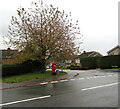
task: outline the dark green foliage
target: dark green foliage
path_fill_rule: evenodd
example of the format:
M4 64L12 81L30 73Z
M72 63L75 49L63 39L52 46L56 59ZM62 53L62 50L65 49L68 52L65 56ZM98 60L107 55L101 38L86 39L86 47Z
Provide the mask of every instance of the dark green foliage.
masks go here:
M70 69L74 67L81 67L78 65L72 65L74 64L68 66L65 68Z
M88 67L90 69L100 68L105 69L116 68L116 67L120 68L120 55L113 55L111 56L107 56L99 57L95 57L81 58L80 60L83 68L84 67Z
M34 60L35 61L31 60L26 60L28 61L24 61L22 64L26 66L32 66L31 70L32 68L32 71L41 71L42 69L42 63L43 65L42 61Z
M86 67L71 67L70 70L88 70L90 68Z
M81 58L80 60L82 65L82 67L86 67L90 69L94 69L99 67L99 62L101 58L102 57L89 57L85 58Z
M105 56L101 58L100 63L100 68L105 69L114 68L118 67L116 68L120 68L120 55L113 55L111 56Z
M41 71L41 63L37 61L33 61L30 60L26 61L21 64L14 64L6 65L2 65L2 75L3 77L8 76L19 75L28 73L36 71Z
M80 65L69 65L68 67L67 65L67 69L74 70L87 70L89 68L85 67L81 67Z

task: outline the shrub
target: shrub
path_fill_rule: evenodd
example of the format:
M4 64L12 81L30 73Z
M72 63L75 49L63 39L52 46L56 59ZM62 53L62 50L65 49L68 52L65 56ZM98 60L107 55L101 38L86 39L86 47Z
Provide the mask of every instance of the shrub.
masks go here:
M117 67L120 68L120 55L113 55L111 56L96 57L92 57L84 58L80 59L82 66L82 67L86 67L90 69L100 68L104 69L115 68Z
M99 67L103 69L116 68L116 67L120 68L120 55L113 55L111 56L105 56L101 58L99 66L101 66Z
M74 67L80 67L80 65L72 65L74 64L67 66L67 69L70 69Z
M87 70L89 68L85 67L81 67L81 65L69 65L67 68L71 70Z
M71 67L70 70L88 70L90 68L86 67Z
M82 58L80 59L82 67L86 67L90 69L95 69L99 67L99 62L101 58L102 57L88 57L86 58Z
M23 62L22 64L10 64L4 65L6 64L2 65L2 75L3 77L7 76L18 75L29 73L36 71L40 71L41 69L41 65L40 67L41 63L34 61L25 61L27 62Z

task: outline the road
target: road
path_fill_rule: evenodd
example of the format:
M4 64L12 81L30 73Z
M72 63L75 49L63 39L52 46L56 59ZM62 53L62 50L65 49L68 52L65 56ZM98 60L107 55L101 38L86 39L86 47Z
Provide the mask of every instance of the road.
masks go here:
M1 99L3 100L1 106L6 107L118 107L118 73L116 72L92 72L68 71L69 72L78 73L80 74L73 77L62 80L54 80L50 82L39 83L39 84L31 86L25 87L16 88L5 90L2 91L3 98Z

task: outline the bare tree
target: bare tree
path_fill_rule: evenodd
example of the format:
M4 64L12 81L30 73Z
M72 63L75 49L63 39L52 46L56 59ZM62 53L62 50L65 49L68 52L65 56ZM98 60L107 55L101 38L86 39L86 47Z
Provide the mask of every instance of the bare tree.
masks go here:
M81 43L80 29L78 26L78 21L77 21L74 23L71 18L71 13L66 15L64 11L59 11L59 9L58 8L54 8L52 5L48 6L38 3L32 3L32 8L25 9L25 8L20 7L17 11L17 13L18 17L12 17L11 23L9 26L9 33L7 36L8 39L7 40L9 39L8 43L12 45L12 46L20 51L17 58L19 62L22 62L26 60L37 60L43 63L42 64L43 69L45 69L46 60L53 61L59 61L68 59L74 54L79 52L79 49L80 45L75 43Z

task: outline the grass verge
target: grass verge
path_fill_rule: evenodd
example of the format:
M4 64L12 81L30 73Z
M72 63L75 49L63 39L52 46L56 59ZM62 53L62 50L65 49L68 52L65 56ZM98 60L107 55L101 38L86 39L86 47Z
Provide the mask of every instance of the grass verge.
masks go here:
M52 75L51 71L47 71L44 73L37 72L33 73L30 73L22 75L18 75L9 77L4 77L2 78L2 82L9 83L16 83L30 80L38 79L42 79L47 78L56 77L67 74L68 73L60 71L58 75Z
M112 69L105 69L103 70L110 71L111 70L112 71L116 70L120 70L120 68L114 68Z

